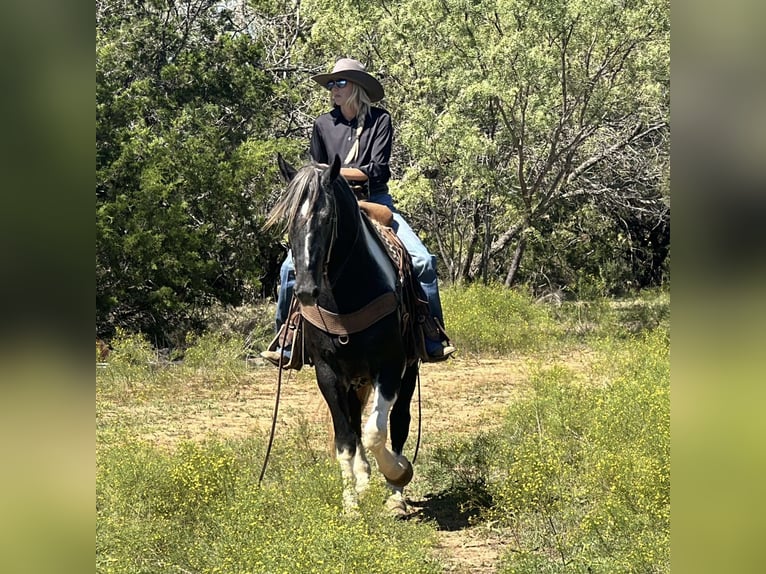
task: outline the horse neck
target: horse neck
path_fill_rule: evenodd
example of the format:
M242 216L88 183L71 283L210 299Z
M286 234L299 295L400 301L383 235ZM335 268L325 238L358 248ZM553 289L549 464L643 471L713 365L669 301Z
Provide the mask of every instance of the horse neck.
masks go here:
M380 267L379 261L370 253L365 237L364 223L356 199L341 190L335 192L336 197L335 206L337 222L337 235L334 241L330 258L328 262L328 271L332 292L329 297L337 308L345 307L350 310L355 310L386 291L390 291L385 274Z

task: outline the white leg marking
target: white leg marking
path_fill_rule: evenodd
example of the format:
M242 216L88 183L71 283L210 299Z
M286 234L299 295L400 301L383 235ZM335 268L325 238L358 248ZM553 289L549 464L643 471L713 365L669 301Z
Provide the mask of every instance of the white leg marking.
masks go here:
M410 468L409 462L402 456L396 456L386 447L387 435L387 425L389 413L395 399L389 401L384 398L376 386L373 401L373 407L369 418L363 430L362 442L374 455L380 470L387 479L395 481L404 476Z
M360 444L357 448L353 461L353 470L355 478L355 489L358 494L363 493L368 487L370 476L370 465L365 455L363 447Z
M387 436L387 422L389 412L394 401L389 401L384 398L377 387L374 390L372 411L368 420L364 427L362 441L365 447L369 449L377 457L380 450L385 447Z
M403 492L403 488L394 486L389 483L388 487L391 493L386 500L385 507L392 515L400 517L406 516L407 512L407 507Z
M352 511L358 507L358 502L354 488L355 484L353 461L354 458L348 450L337 450L336 457L340 466L343 482L343 506L346 511Z

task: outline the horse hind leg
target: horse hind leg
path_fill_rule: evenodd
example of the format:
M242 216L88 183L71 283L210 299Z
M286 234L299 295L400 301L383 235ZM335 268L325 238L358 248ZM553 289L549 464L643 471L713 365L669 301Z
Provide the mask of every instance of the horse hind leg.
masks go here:
M356 480L354 470L354 461L356 453L348 448L336 448L336 458L340 466L343 485L342 496L343 507L345 511L351 513L355 512L358 507L358 499L356 489Z

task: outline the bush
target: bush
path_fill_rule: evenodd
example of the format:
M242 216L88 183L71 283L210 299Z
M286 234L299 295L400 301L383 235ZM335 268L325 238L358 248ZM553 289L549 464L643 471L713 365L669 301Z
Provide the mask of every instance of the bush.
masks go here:
M490 485L494 505L485 515L511 528L520 547L505 556L501 572L665 572L669 570L669 343L666 331L659 329L639 339L604 346L602 373L606 380L603 385L573 381L563 369L541 371L535 379L533 396L511 408L503 433L504 448L495 463L497 469L507 469L505 478Z
M553 320L548 307L537 303L527 294L496 284L488 286L474 284L467 287L454 285L442 290L441 295L447 332L460 350L467 353L490 353L503 354L541 351L547 348L560 337L560 330Z
M669 572L669 433L669 340L667 330L660 328L640 337L601 341L600 357L586 381L562 366L541 367L532 375L530 394L509 407L502 429L437 448L429 463L441 486L473 508L479 508L482 521L505 530L512 542L512 549L503 556L498 572L524 574L584 572Z
M159 572L279 572L324 573L328 572L433 573L442 571L428 556L428 549L433 543L433 530L425 525L399 522L386 515L381 503L385 494L383 484L375 482L361 503L359 516L345 516L342 510L340 473L334 460L312 454L313 464L306 464L306 454L293 446L281 451L261 488L257 483L257 472L263 457L262 445L249 441L211 442L202 445L184 444L170 453L140 443L128 442L105 448L99 455L97 477L97 571L110 573Z
M669 328L670 314L670 295L667 289L645 290L636 298L617 300L602 298L583 301L567 301L553 311L559 324L573 342L597 341L606 337L613 337L625 339L660 328Z

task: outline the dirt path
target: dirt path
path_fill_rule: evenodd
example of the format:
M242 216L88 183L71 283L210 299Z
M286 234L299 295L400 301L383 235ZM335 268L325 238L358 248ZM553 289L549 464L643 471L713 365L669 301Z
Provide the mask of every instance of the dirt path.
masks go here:
M149 402L131 406L130 414L140 424L144 438L161 445L172 445L181 440L200 440L211 434L233 438L255 435L267 437L270 429L276 384L276 368L256 363L246 376L224 389L207 389L191 383L187 392L171 405L164 404L161 411ZM526 389L527 372L523 362L506 359L458 359L444 363L425 364L421 370L422 449L426 449L438 437L468 435L497 424L504 409ZM494 574L498 558L508 542L471 524L457 509L459 502L430 494L408 499L413 515L436 522L439 541L435 551L454 574ZM330 442L323 428L329 429L326 407L317 389L312 369L306 369L283 380L276 439L287 434L290 428L307 423L314 428L314 437L330 448ZM414 446L417 418L417 394L413 404L413 426L410 440ZM121 416L127 413L107 410L102 416Z
M276 387L276 368L256 364L250 372L225 390L207 389L193 382L172 405L163 404L161 411L149 402L131 405L131 415L142 421L143 437L154 443L172 445L181 440L199 440L211 434L232 438L267 434L270 428ZM432 436L449 433L454 436L470 433L497 422L497 416L524 389L525 371L521 363L506 359L483 359L479 360L452 360L446 363L424 364L421 370L422 441L426 442ZM304 369L283 379L277 429L289 428L302 422L319 423L326 421L326 406L316 386L312 369ZM417 394L413 401L413 432L417 419Z

